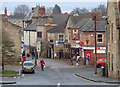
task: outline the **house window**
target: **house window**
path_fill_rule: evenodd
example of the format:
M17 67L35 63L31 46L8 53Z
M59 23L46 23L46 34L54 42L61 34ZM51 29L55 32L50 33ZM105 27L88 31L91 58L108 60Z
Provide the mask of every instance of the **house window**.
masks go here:
M63 35L59 35L59 42L63 42L64 38L64 36Z
M113 53L112 55L111 59L112 57L111 62L111 67L113 72Z
M113 43L113 22L111 25L111 39Z
M23 23L21 22L23 21L19 20L19 24Z
M73 34L72 36L72 40L79 40L79 30L72 30Z
M37 32L37 36L38 38L42 38L42 32Z
M103 41L103 35L101 34L97 34L97 41L98 43L102 43Z
M14 19L13 24L16 24L16 20L15 21Z

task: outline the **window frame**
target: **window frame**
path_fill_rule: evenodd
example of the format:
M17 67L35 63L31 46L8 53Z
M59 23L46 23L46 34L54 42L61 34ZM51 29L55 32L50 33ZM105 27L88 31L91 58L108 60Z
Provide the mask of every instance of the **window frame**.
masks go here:
M42 38L42 32L37 32L37 38ZM40 35L40 33L41 33L41 34Z
M64 42L64 36L65 35L58 35L58 41L60 42ZM60 41L60 36L63 36L62 39L62 41Z
M97 43L103 43L103 33L97 33ZM102 35L102 42L98 42L98 35Z

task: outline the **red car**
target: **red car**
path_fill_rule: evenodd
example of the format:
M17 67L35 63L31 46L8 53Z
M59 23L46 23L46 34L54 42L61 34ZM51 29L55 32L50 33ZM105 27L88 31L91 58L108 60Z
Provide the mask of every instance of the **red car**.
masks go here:
M101 68L101 66L106 66L106 58L99 58L97 61L97 65L96 63L97 68Z

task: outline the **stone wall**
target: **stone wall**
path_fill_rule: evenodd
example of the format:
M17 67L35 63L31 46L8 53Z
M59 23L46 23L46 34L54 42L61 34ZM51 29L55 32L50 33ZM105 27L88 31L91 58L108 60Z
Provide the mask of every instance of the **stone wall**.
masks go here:
M3 21L2 22L2 55L4 59L4 62L7 64L11 64L18 63L20 61L21 57L21 30L22 28L10 23Z

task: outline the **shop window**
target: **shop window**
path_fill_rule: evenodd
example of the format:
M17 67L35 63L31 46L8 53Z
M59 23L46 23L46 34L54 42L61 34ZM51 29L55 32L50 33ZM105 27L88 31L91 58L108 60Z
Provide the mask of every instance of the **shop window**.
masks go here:
M103 34L97 34L97 42L99 43L103 43Z

